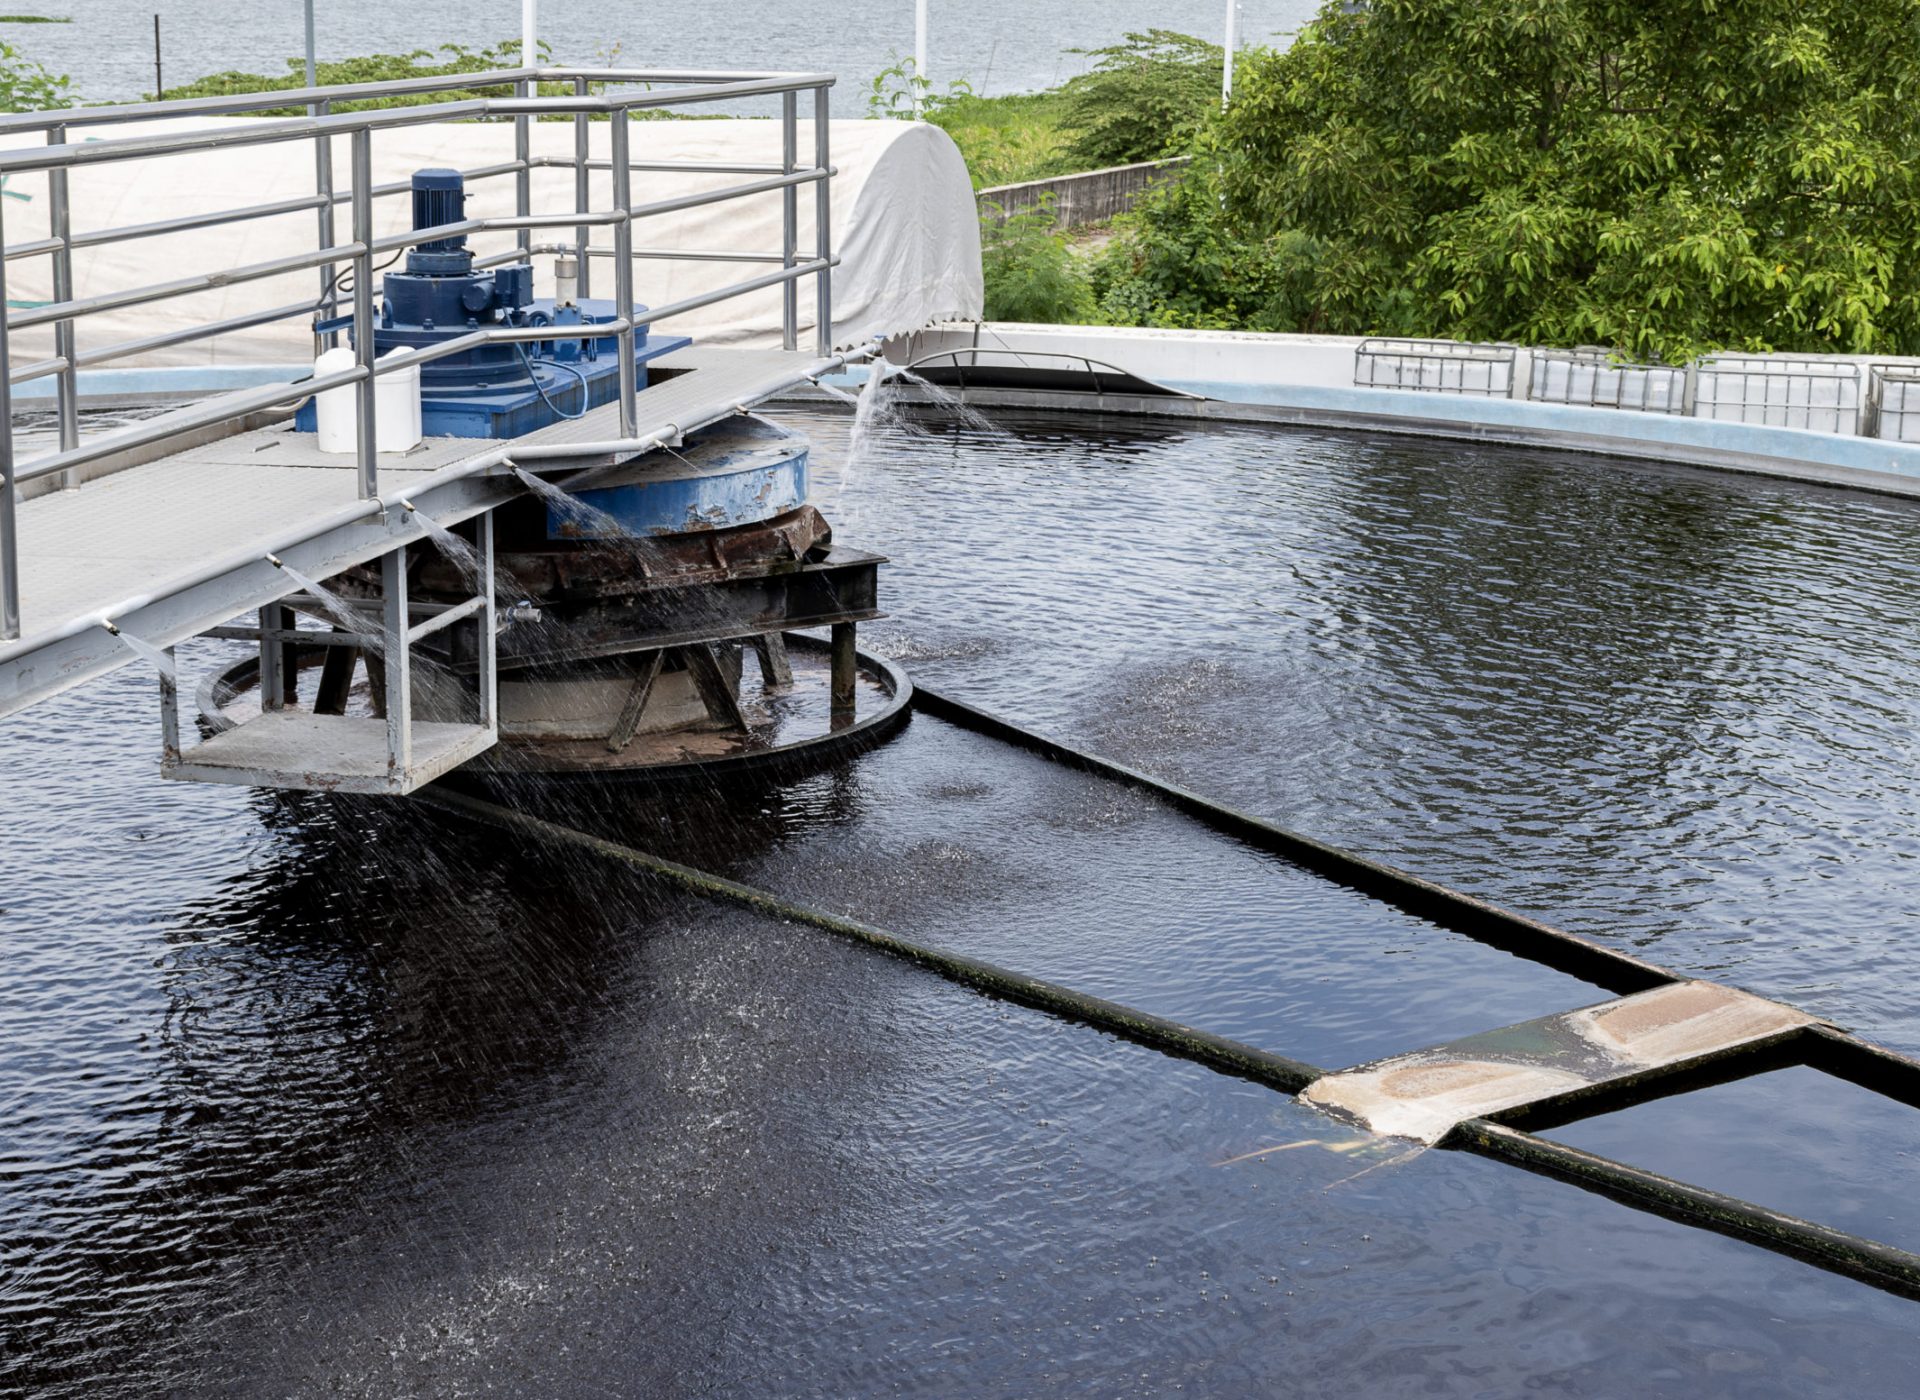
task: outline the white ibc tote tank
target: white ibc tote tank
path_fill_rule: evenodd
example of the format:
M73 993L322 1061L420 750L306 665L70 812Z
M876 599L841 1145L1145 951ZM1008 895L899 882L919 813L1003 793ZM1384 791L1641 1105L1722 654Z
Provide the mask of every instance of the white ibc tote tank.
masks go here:
M374 415L377 452L385 454L407 453L422 441L421 370L417 365L381 376L376 382ZM358 386L346 385L316 394L317 446L324 453L354 454L358 449ZM314 362L315 377L350 369L356 364L355 352L344 346L324 351Z

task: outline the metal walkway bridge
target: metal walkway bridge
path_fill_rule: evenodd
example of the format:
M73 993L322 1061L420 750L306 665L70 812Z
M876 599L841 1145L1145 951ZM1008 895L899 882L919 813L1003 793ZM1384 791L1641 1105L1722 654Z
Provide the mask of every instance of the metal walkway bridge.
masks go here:
M53 302L9 308L0 344L0 496L0 717L207 632L259 641L264 675L285 641L266 611L313 579L379 561L385 586L383 648L398 677L384 721L333 719L315 787L406 792L495 741L492 597L426 616L405 597L405 548L428 537L421 514L443 527L483 516L479 535L491 566L490 512L526 490L514 471L577 471L624 462L860 357L832 349L829 75L526 67L479 74L0 117L0 177L45 176L51 237L9 242L0 226L0 299L8 266L25 257L52 261ZM376 452L375 380L489 343L612 336L621 344L619 389L612 403L510 442L442 437L400 456ZM426 242L468 235L512 235L512 246L476 259L479 267L528 259L536 230L570 231L568 242L536 249L576 253L583 296L596 258L610 263L615 320L578 328L483 325L437 344L375 358L374 276L381 260ZM93 437L80 436L81 370L279 320L329 320L351 319L356 363L340 371L223 394ZM316 174L312 196L111 229L73 230L67 189L70 170L254 146L269 158L288 145L310 148ZM374 201L408 194L408 184L373 182L373 145L383 132L451 120L495 123L511 156L463 173L467 180L514 179L517 213L375 237ZM783 291L784 349L683 352L653 365L660 382L637 384L634 258L663 256L768 266L717 290L649 310L645 324L774 287ZM312 251L245 266L195 269L166 281L75 296L75 250L303 212L316 215ZM764 165L672 163L673 170L728 179L716 188L641 204L631 196L631 171L669 168L631 156L633 119L664 110L750 97L778 104ZM132 340L80 348L87 316L308 271L317 276L316 296ZM417 727L409 715L408 648L422 636L472 618L483 657L474 723ZM783 247L751 253L634 248L635 223L695 206L774 196L783 200ZM575 134L571 208L533 208L531 139L531 121L569 119ZM287 420L307 395L339 387L355 393L357 451L331 456ZM22 461L13 430L13 386L49 376L54 380L58 446ZM220 747L242 755L250 743L231 734L182 756L175 689L162 672L163 771L219 780ZM253 113L304 105L307 116L180 131L177 118ZM53 354L29 361L19 351L23 333L50 328ZM800 250L799 195L813 186L814 246ZM800 283L813 281L812 348L801 349ZM589 159L590 122L611 124L611 160ZM810 99L811 161L799 158L801 97ZM337 108L391 97L424 105L341 113ZM336 189L334 143L348 146L350 177ZM510 95L432 101L453 88ZM78 127L114 125L107 140L84 139ZM335 226L342 205L351 213L347 238ZM233 782L256 770L240 757ZM257 626L228 625L259 610Z

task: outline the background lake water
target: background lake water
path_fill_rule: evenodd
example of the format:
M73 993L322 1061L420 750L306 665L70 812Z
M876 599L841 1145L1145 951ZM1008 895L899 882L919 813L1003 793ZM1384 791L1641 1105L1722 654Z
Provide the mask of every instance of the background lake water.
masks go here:
M1367 1139L1273 1094L966 991L812 932L642 886L618 871L397 806L161 783L152 678L134 668L7 723L0 979L0 1386L54 1395L249 1394L1845 1396L1907 1393L1920 1355L1914 1303L1483 1160ZM896 422L850 470L844 412L782 410L815 438L817 498L849 542L885 550L888 620L866 634L925 681L1291 824L1672 965L1791 1000L1909 1051L1919 1049L1920 505L1776 482L1545 452L1380 437L1059 418ZM874 753L787 787L518 803L898 929L1330 1066L1600 999L1595 990L1300 875L1127 792L922 717ZM1561 1130L1569 1140L1916 1248L1915 1116L1798 1070Z
M539 25L557 63L595 63L615 55L622 66L768 70L826 70L840 75L836 114L863 116L868 79L914 48L914 0L730 0L634 0L613 6L590 0L541 0ZM304 51L304 18L300 0L232 4L231 0L36 0L11 12L70 16L71 25L0 24L0 36L53 69L71 75L81 101L127 100L153 91L153 15L161 16L164 74L169 86L225 69L277 74ZM1082 69L1087 60L1064 51L1113 43L1128 32L1160 27L1222 40L1226 7L1209 0L992 0L932 0L929 74L942 84L964 76L978 92L996 94L1046 88ZM316 0L317 48L323 60L456 42L477 46L520 35L520 5L513 0ZM1278 42L1319 8L1315 0L1243 0L1241 32L1246 43Z

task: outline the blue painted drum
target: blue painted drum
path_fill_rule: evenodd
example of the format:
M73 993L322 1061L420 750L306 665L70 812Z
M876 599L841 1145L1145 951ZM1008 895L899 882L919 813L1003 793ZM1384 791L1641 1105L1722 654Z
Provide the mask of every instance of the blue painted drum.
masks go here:
M692 435L680 449L652 451L576 497L588 510L569 512L549 507L547 533L552 540L612 539L622 532L650 538L718 530L768 521L807 503L809 439L754 416L736 416Z

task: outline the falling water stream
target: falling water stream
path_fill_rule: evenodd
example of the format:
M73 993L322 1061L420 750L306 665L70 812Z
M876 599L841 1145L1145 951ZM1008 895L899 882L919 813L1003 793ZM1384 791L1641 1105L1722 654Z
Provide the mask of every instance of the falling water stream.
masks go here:
M163 650L153 646L122 629L116 629L114 635L133 652L151 665L169 683L177 683L176 661Z

